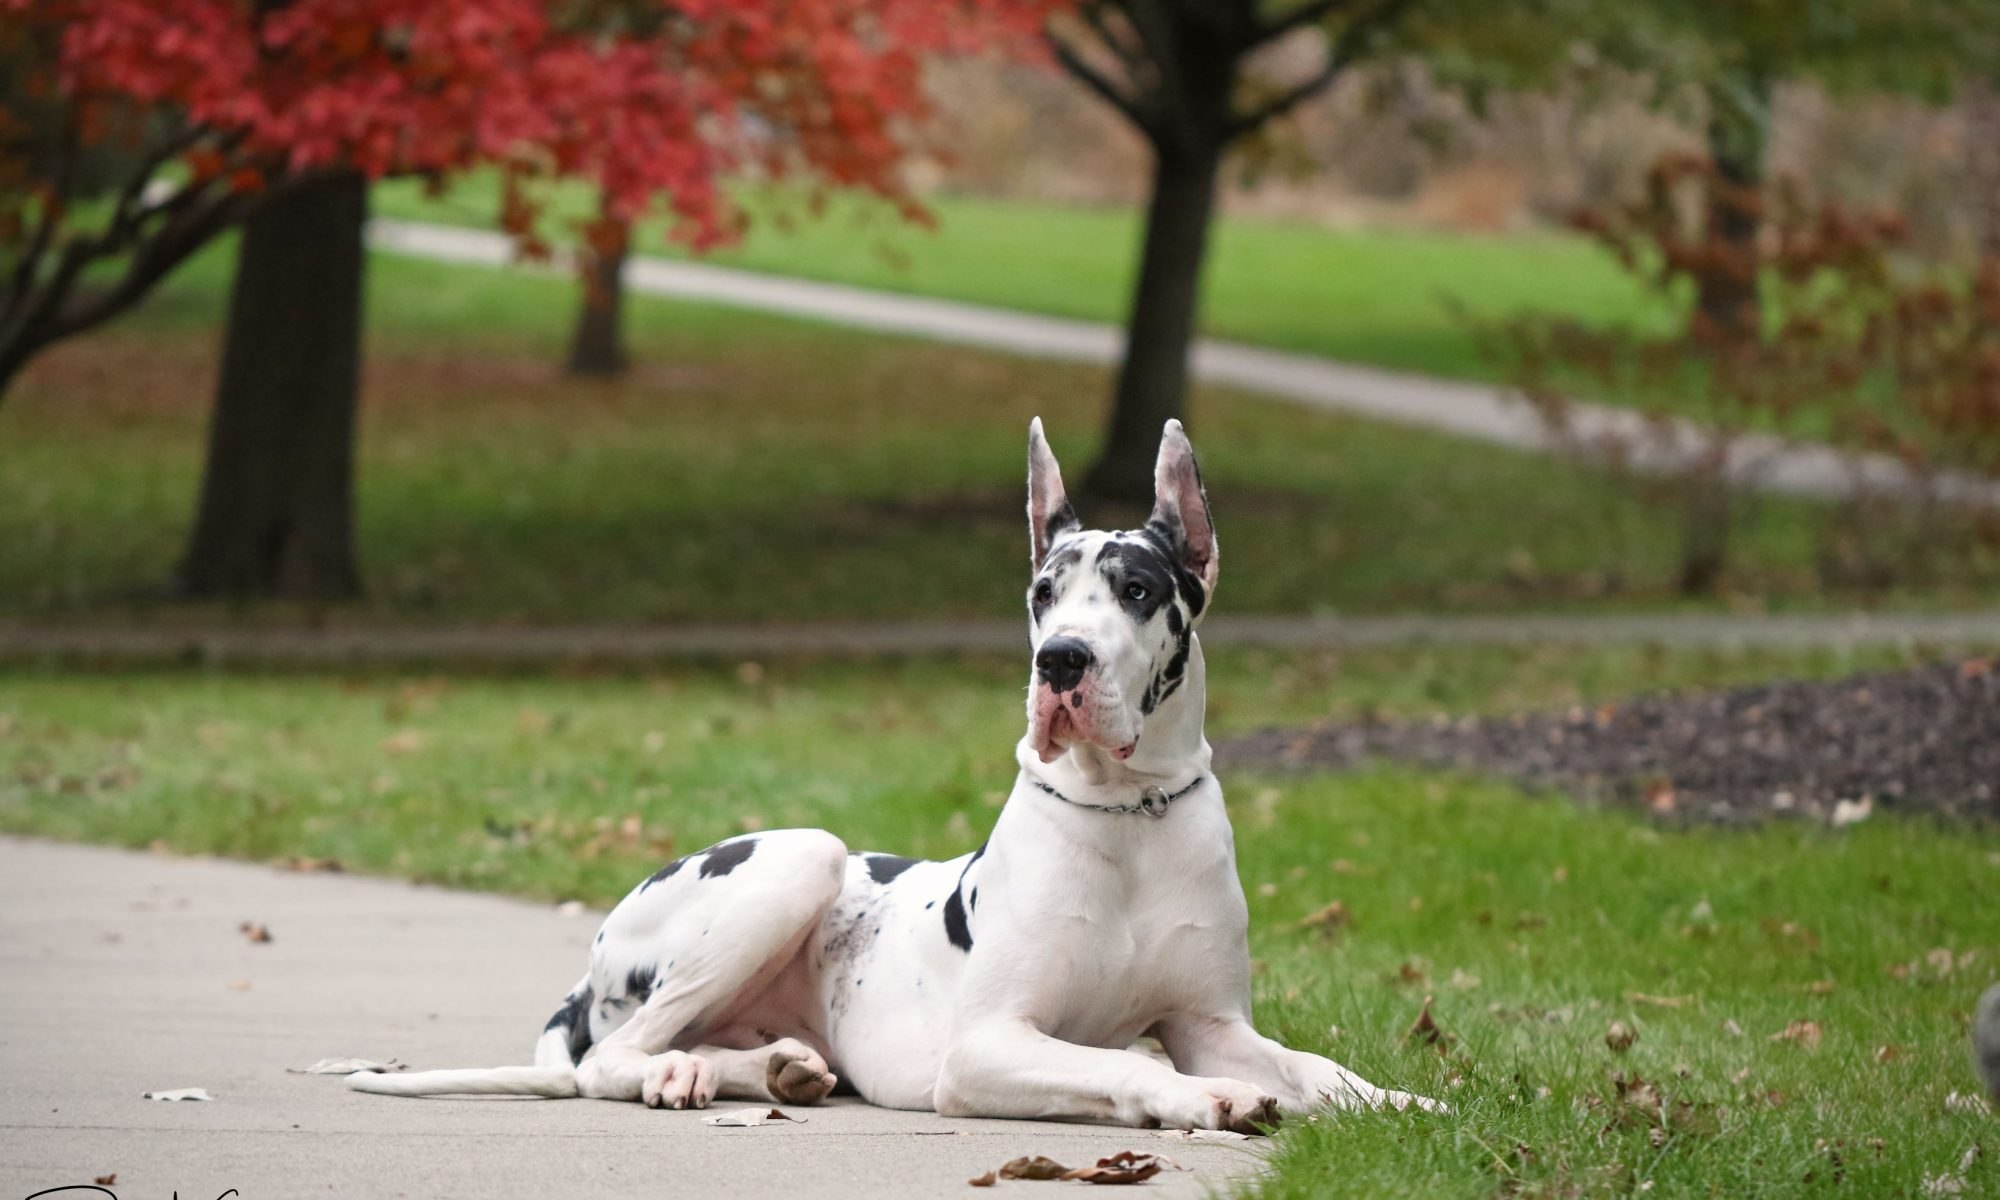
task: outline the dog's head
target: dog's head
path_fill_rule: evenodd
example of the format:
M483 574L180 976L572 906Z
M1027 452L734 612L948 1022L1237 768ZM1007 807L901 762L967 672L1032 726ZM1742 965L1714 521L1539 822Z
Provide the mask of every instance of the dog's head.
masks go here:
M1059 467L1037 419L1029 427L1028 506L1033 572L1028 592L1033 652L1028 704L1030 744L1044 762L1053 761L1075 743L1093 743L1123 761L1137 748L1146 719L1182 685L1195 628L1208 606L1217 578L1217 543L1191 445L1177 420L1166 423L1156 467L1154 508L1143 528L1133 531L1085 531L1067 498Z

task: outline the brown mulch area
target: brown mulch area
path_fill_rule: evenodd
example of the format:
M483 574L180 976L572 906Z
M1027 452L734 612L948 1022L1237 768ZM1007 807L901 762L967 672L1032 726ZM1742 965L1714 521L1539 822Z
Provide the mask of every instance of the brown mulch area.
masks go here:
M1953 819L2000 820L2000 660L1982 659L1919 669L1863 675L1829 683L1786 683L1707 693L1650 697L1569 712L1422 722L1381 721L1254 733L1217 746L1217 766L1337 769L1375 761L1407 762L1490 775L1566 790L1587 799L1636 806L1670 819L1739 823L1787 813L1845 823L1879 809L1934 813Z

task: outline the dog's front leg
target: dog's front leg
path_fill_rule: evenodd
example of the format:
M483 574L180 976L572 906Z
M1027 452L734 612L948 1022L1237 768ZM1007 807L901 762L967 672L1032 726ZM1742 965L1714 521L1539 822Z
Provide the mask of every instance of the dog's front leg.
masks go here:
M1445 1106L1438 1101L1377 1087L1329 1058L1289 1048L1259 1033L1241 1017L1203 1017L1183 1015L1167 1019L1157 1026L1157 1033L1176 1067L1191 1074L1220 1074L1251 1081L1278 1096L1283 1108L1301 1113L1329 1105L1342 1110L1388 1106L1400 1110L1414 1105L1427 1111L1445 1111Z
M1263 1088L1232 1078L1209 1078L1180 1074L1152 1058L1124 1050L1083 1046L1054 1039L1019 1018L995 1018L963 1029L946 1054L934 1099L936 1110L943 1115L1103 1120L1134 1126L1191 1129L1231 1129L1248 1134L1278 1123L1277 1099Z

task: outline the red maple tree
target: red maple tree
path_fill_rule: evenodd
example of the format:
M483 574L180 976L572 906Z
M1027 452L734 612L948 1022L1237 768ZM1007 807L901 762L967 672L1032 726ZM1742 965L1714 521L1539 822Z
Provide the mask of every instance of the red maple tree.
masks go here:
M535 183L558 178L588 179L604 196L604 221L628 222L665 210L674 238L700 248L731 237L741 225L722 180L747 173L871 191L916 211L897 174L925 111L919 69L926 55L998 46L1029 52L1053 0L568 0L0 0L0 254L11 261L0 302L0 391L37 351L126 310L188 256L287 184L335 171L442 179L476 166L496 166L505 182L502 222L528 249L537 249ZM89 180L92 148L112 150L111 179Z

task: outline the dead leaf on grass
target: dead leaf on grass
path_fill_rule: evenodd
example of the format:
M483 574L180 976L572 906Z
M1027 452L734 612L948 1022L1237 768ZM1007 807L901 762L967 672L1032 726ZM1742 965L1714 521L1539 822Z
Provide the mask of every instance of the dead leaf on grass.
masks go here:
M387 753L401 755L413 754L421 750L425 743L425 735L419 730L405 729L389 736L382 742L382 749Z
M1731 1018L1724 1021L1721 1028L1728 1036L1740 1038L1745 1036L1745 1032L1740 1025Z
M1638 1032L1624 1021L1614 1021L1608 1028L1604 1039L1607 1046L1615 1052L1621 1053L1629 1049L1638 1039Z
M1342 901L1336 900L1298 922L1301 928L1317 930L1330 937L1335 936L1350 923L1351 915Z
M1772 1035L1767 1039L1773 1042L1786 1041L1793 1042L1807 1049L1816 1049L1822 1039L1822 1028L1818 1022L1805 1020L1792 1021L1785 1029Z
M1623 998L1629 1003L1645 1006L1669 1009L1680 1009L1696 1002L1696 996L1665 996L1653 995L1632 991L1623 992Z
M1895 1060L1901 1056L1900 1048L1892 1044L1885 1044L1877 1048L1874 1052L1874 1061L1878 1063L1887 1063Z
M1433 997L1427 995L1422 1004L1419 1014L1403 1035L1404 1043L1416 1040L1436 1048L1441 1055L1448 1053L1452 1038L1436 1022L1432 1013Z
M246 920L239 924L239 931L250 942L256 944L264 944L272 942L273 938L267 926L260 922Z

